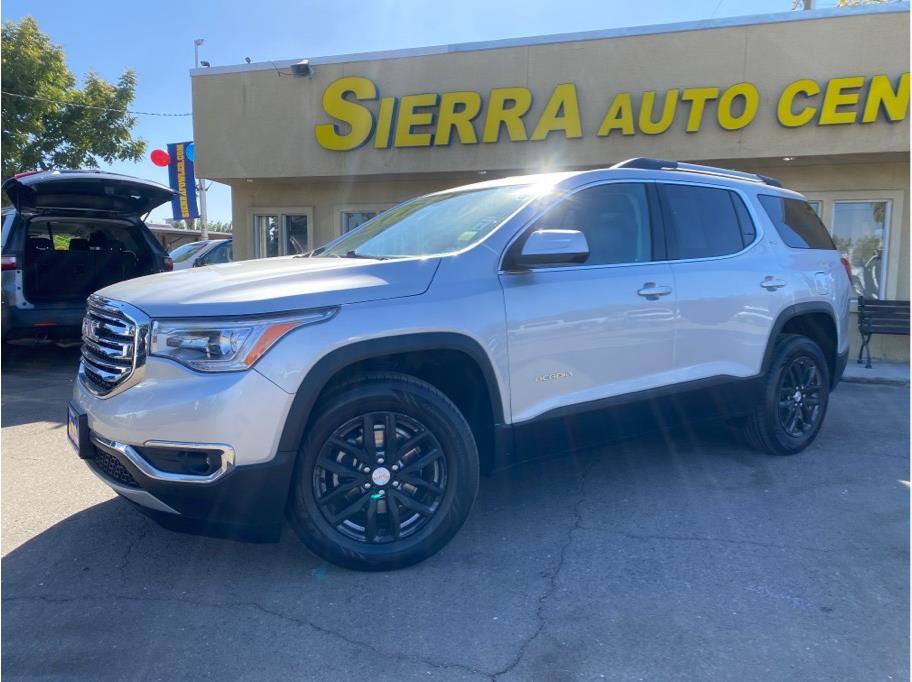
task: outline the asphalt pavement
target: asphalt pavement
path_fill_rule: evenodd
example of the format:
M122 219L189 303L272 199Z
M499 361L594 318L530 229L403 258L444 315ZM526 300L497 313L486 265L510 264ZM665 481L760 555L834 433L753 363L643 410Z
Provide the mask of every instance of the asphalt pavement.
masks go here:
M815 445L798 457L774 458L747 450L718 428L663 433L512 469L483 480L478 501L468 523L447 548L419 566L391 573L363 574L331 566L309 553L288 529L278 544L249 544L164 531L115 495L91 474L65 442L64 405L72 387L76 350L20 350L4 358L2 381L2 670L7 679L42 677L77 679L361 679L664 680L909 679L909 389L897 386L843 384L833 396L826 423Z

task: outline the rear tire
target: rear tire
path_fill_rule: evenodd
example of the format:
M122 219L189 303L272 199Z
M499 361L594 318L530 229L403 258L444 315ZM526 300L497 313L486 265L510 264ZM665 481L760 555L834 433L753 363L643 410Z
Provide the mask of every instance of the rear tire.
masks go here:
M473 434L463 415L446 396L430 384L403 374L372 374L341 386L320 402L298 455L289 502L289 521L303 543L315 553L333 563L353 569L374 571L401 568L425 560L446 545L466 520L478 491L479 459Z
M747 418L744 428L745 439L751 447L775 455L791 455L802 451L814 441L821 427L827 410L830 384L830 373L824 354L814 341L804 336L787 334L778 337L769 370L763 381L762 404Z

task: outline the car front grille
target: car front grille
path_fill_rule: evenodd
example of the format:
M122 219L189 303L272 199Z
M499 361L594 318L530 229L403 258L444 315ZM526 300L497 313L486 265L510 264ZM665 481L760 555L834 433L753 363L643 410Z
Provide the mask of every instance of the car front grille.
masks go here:
M145 346L148 327L147 318L139 311L125 304L94 295L89 298L82 329L82 360L80 368L80 377L86 387L98 396L106 396L124 389L136 381L131 381L145 362Z
M99 448L96 448L94 457L89 460L92 466L100 473L118 483L125 486L139 489L139 485L123 464L114 456L106 452Z

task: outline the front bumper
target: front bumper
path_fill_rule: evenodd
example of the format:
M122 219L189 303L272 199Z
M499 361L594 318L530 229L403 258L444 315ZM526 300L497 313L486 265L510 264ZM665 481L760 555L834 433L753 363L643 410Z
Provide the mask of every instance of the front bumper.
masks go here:
M92 451L86 461L93 473L123 497L139 506L142 510L168 528L211 535L237 537L248 539L276 539L284 522L284 511L295 459L295 452L278 452L269 462L233 468L210 483L177 482L152 476L131 457L107 441L92 434ZM109 458L116 459L116 470L112 465Z
M278 443L293 397L254 370L239 373L207 374L194 372L168 360L148 358L142 382L122 392L102 399L94 395L77 380L74 385L73 404L86 414L91 447L83 455L94 473L121 495L170 527L219 535L281 528L296 452L278 450ZM221 454L220 465L201 475L182 473L156 466L149 451L163 446L181 449L214 450Z

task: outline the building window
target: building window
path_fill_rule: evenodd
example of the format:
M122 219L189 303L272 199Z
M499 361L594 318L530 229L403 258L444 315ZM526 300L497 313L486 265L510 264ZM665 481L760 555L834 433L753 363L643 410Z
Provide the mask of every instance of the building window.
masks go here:
M889 240L888 227L890 223L891 201L887 200L878 201L835 201L833 207L832 233L834 241L841 254L851 264L854 294L876 299L885 297L886 286L885 279L887 257L887 247Z
M391 205L383 204L355 204L353 205L336 206L335 210L338 216L337 223L340 234L345 234L355 229L364 223L372 219L389 208Z
M310 208L282 209L272 210L256 209L252 216L255 257L260 258L301 254L312 250L312 234L313 214Z
M818 217L822 218L822 201L818 200L808 200L807 203L817 215Z
M377 211L340 211L341 223L341 232L344 234L352 230L371 219L375 217L378 213Z

